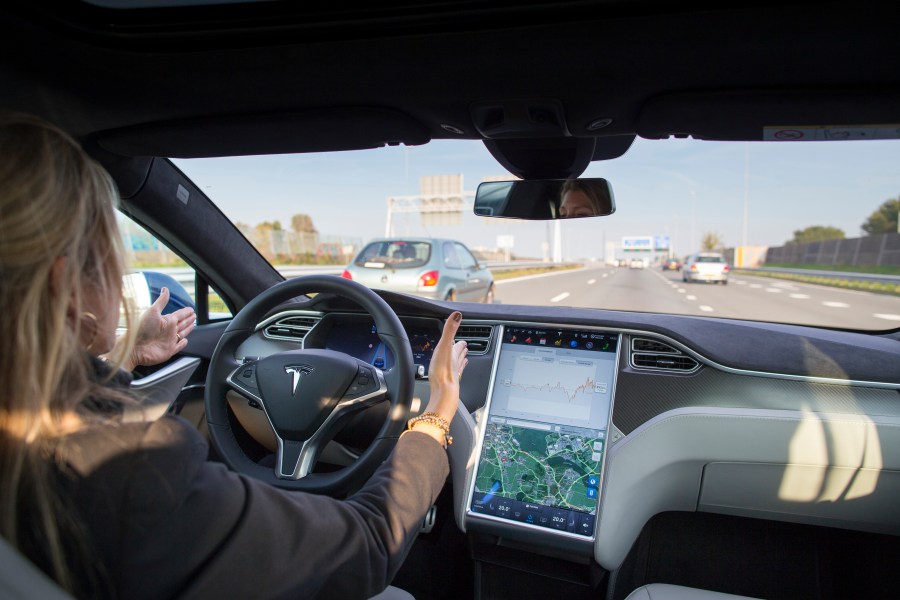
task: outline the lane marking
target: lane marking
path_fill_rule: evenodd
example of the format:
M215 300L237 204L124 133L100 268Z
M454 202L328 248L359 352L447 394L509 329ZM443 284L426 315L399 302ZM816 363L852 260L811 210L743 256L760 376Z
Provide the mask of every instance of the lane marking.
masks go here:
M750 287L754 289L759 289L763 287L762 285L758 284L750 284Z
M900 315L894 314L889 314L877 313L872 316L878 318L893 321L900 321Z
M551 302L555 302L553 303L559 302L570 296L570 293L566 292L564 292L556 296L551 299Z
M596 283L596 279L591 279L587 281L587 282L588 285L592 285ZM607 277L607 275L605 274L601 277Z
M686 292L686 290L682 288L683 289L677 289L678 293L685 294Z
M782 291L781 289L773 288L768 288L767 287L766 292L771 293L782 293Z
M733 280L739 285L747 285L747 282L742 280Z
M689 300L693 301L697 299L697 297L693 295L688 295L687 294L686 299Z
M793 293L788 295L790 298L799 299L808 299L810 296L806 294L798 293Z
M699 309L704 312L713 312L714 310L713 308L707 305L701 305L700 304Z
M830 301L822 301L822 305L829 307L836 308L847 308L850 306L847 304L842 302Z

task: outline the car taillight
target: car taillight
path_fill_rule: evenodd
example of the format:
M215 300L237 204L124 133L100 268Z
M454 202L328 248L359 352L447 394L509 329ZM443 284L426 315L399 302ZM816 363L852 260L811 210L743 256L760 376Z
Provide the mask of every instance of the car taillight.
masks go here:
M351 274L349 271L345 269L342 273L340 277L345 278L351 280L353 279Z
M729 270L729 266L726 264L723 268L723 272L728 272Z
M691 266L691 270L694 271L698 270L697 269L697 265L696 264L692 264Z
M431 287L436 286L438 281L439 275L439 271L430 271L423 274L419 279L419 285L425 287Z

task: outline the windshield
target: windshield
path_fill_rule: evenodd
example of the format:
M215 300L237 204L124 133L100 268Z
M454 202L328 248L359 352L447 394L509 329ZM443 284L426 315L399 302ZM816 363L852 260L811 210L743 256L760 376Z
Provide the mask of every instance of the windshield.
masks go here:
M407 257L396 243L406 238L456 240L491 272L492 295L481 289L472 299L510 304L565 306L737 318L853 329L882 330L900 327L900 238L896 219L900 200L900 141L719 143L682 139L654 141L638 139L621 159L591 163L583 177L606 177L615 192L616 212L611 216L553 223L479 217L471 213L475 189L481 182L511 179L480 142L438 140L420 147L393 147L353 152L179 160L174 161L222 210L274 266L304 265L339 274L355 262L401 262L417 267L429 260L421 245ZM466 299L461 292L442 289L453 281L439 271L429 271L445 299ZM693 265L722 260L727 268L711 272ZM368 245L378 237L395 241Z

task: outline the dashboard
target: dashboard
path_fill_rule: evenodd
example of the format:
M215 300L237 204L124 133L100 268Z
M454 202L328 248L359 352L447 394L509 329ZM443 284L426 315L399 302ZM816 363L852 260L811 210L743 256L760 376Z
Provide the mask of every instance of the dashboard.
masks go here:
M665 511L701 511L900 535L900 398L900 367L896 338L764 323L567 309L545 311L541 320L521 307L490 307L466 312L457 337L469 341L469 365L461 383L462 406L450 429L455 441L449 448L455 523L461 529L513 541L521 547L591 558L608 570L619 567L647 521ZM343 351L380 369L389 369L394 358L382 348L370 317L339 307L281 311L264 320L239 350L246 356L262 356L303 346ZM400 300L395 307L414 347L414 362L426 372L442 327L441 311L427 301ZM414 411L422 409L430 390L422 372L416 382Z

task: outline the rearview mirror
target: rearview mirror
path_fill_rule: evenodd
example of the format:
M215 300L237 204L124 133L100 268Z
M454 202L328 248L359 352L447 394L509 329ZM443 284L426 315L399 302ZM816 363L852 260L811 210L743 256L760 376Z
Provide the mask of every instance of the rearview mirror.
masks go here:
M576 218L598 216L607 216L615 212L615 202L611 186L607 180L600 178L562 180L528 180L489 182L481 183L477 189L474 205L474 214L481 216L530 220L546 220Z

